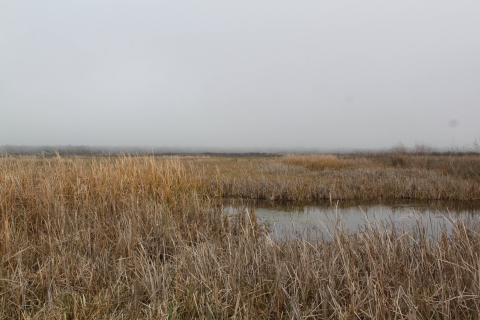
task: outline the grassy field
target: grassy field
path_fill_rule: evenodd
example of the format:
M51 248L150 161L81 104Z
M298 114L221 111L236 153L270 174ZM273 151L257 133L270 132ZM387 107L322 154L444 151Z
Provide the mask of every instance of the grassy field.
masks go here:
M480 199L480 157L476 155L446 155L390 153L351 155L291 155L265 158L245 157L139 157L127 156L105 157L19 157L3 156L0 160L0 318L120 319L250 318L255 319L303 318L328 319L369 318L478 319L480 312L480 227L475 220L455 222L453 234L441 233L433 239L422 226L409 230L371 228L363 234L350 234L343 228L337 228L332 240L272 240L262 226L257 224L253 211L230 216L222 211L222 198L260 199L311 202L322 199L441 199L471 201Z
M184 160L187 166L203 173L201 179L207 193L219 196L240 198L282 200L309 202L325 199L334 199L383 200L387 199L458 200L480 200L480 155L459 155L455 156L441 155L381 154L341 156L329 155L290 155L273 158L203 158Z

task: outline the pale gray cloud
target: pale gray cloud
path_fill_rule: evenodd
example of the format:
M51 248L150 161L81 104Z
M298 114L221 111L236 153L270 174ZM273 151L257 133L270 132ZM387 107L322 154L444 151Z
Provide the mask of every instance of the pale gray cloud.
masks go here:
M420 142L440 147L464 146L480 135L480 5L479 1L288 1L186 2L172 1L20 1L1 1L0 144L53 145L130 145L237 148L371 148L388 147L400 142L410 145Z

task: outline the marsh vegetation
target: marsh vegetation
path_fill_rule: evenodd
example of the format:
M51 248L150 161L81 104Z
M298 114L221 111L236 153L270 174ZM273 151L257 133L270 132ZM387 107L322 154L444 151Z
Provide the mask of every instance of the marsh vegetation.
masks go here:
M433 238L426 225L418 224L408 228L378 228L373 225L360 232L351 232L339 222L332 230L332 237L278 239L270 236L270 230L256 219L254 210L245 210L245 199L310 203L324 199L328 201L407 199L430 199L472 202L480 199L480 157L476 155L394 154L294 155L263 158L118 156L78 157L3 156L0 160L0 317L6 319L27 318L108 319L142 318L147 319L224 318L305 318L328 319L364 318L477 319L480 314L480 227L476 216L452 221L450 231L440 232ZM223 210L225 198L236 199L237 213L231 214Z

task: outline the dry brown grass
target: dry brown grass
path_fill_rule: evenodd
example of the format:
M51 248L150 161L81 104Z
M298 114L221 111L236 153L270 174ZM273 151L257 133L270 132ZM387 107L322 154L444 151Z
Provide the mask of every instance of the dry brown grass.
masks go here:
M125 156L121 157L70 158L8 157L0 158L0 318L130 319L243 318L263 319L296 318L364 318L477 319L480 313L480 238L478 225L461 222L455 225L453 234L440 233L438 239L430 238L421 226L413 231L370 229L364 234L349 234L340 227L331 241L272 240L256 222L254 214L245 213L228 217L221 209L219 196L236 193L223 188L246 182L228 180L247 176L260 166L258 193L275 190L284 178L303 174L302 179L313 173L313 179L318 179L317 172L295 165L284 164L281 159L227 159L205 158L200 160ZM320 177L340 185L342 170L325 169ZM381 173L347 169L369 181L379 175L386 180L392 177ZM284 191L289 194L300 184L306 191L311 181L294 180Z
M288 164L299 165L304 166L310 169L316 170L333 169L338 169L345 168L351 166L356 162L342 158L335 155L327 154L314 154L302 155L290 154L283 157L283 162Z
M474 175L480 175L480 165L476 168L475 163L480 164L480 156L458 157L450 157L446 171L444 158L437 160L445 166L443 167L431 163L431 167L424 167L424 159L405 155L405 166L395 166L391 161L392 155L358 156L329 156L317 155L294 156L288 155L283 157L269 158L209 158L197 161L185 161L185 163L204 173L200 179L208 194L215 196L254 199L284 200L310 202L325 199L340 199L375 200L382 199L463 200L467 201L480 200L480 179L476 179ZM466 171L474 172L469 175L461 173Z

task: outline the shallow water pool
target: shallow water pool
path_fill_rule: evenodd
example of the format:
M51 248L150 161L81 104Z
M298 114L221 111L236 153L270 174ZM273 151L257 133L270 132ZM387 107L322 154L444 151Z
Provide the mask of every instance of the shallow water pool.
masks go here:
M366 228L379 228L383 230L394 227L400 230L413 230L420 227L428 233L434 236L442 229L452 233L452 225L459 219L471 222L480 221L480 203L440 202L436 201L428 202L412 202L378 203L330 202L302 206L282 203L275 203L264 201L256 201L242 202L231 200L225 203L224 210L231 213L237 213L240 209L247 213L255 212L258 222L266 226L273 238L306 238L325 237L330 238L333 233L341 229L353 232L364 232Z

